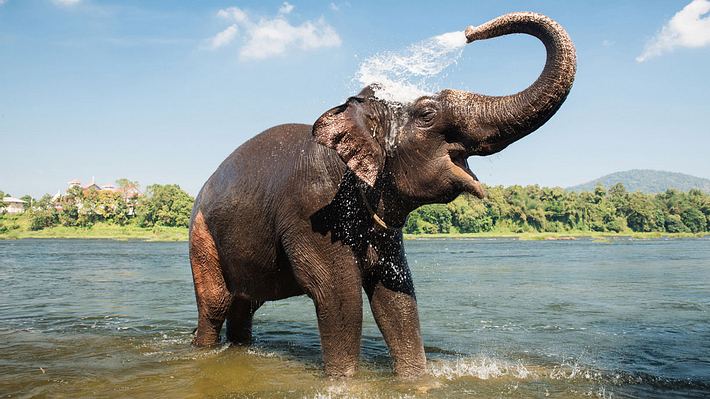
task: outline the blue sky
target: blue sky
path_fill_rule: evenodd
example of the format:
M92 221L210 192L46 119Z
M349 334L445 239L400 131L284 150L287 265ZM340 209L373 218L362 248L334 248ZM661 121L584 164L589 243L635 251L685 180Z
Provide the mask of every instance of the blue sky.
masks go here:
M0 0L0 141L1 145L0 190L16 195L54 193L73 178L109 183L123 176L143 183L177 183L193 194L233 149L267 127L286 122L311 123L323 112L359 90L353 79L361 61L379 52L399 50L434 35L463 29L511 11L537 11L556 19L569 31L578 51L578 75L570 96L556 116L538 131L494 156L468 159L481 180L489 184L532 184L569 186L615 171L637 168L670 170L710 178L710 75L710 1L680 1L442 1L402 2L218 1ZM441 86L471 90L487 94L509 94L525 88L537 77L544 63L544 47L535 39L518 34L472 44L463 49L463 56L436 82Z

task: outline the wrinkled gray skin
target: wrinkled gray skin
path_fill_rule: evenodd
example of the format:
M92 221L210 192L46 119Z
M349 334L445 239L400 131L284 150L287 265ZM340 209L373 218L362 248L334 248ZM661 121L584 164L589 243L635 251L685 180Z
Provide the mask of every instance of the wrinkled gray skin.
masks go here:
M360 349L362 314L361 286L366 292L374 316L394 360L395 373L410 378L424 373L426 362L420 330L415 293L403 248L401 228L410 212L422 204L447 203L465 191L483 198L484 191L465 161L469 156L493 154L538 128L558 110L572 86L576 65L574 48L565 31L551 19L534 13L513 13L465 31L469 42L512 33L526 33L540 38L547 50L547 61L541 76L527 89L512 96L492 97L448 89L405 105L387 103L376 98L371 87L322 115L313 126L295 124L279 125L256 136L234 151L207 181L196 200L191 226L190 251L199 315L194 344L202 346L217 344L222 324L227 321L227 339L241 344L250 341L252 315L264 302L305 294L312 298L316 309L325 370L328 375L351 375L356 371Z

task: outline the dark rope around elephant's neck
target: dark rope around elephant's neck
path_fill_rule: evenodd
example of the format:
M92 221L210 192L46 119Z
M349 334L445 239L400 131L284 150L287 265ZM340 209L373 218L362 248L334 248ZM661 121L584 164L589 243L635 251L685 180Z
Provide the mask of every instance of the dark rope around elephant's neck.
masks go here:
M379 217L376 212L370 204L362 188L358 188L358 190L364 203L374 222L381 227L385 229L389 229L389 228L382 218Z

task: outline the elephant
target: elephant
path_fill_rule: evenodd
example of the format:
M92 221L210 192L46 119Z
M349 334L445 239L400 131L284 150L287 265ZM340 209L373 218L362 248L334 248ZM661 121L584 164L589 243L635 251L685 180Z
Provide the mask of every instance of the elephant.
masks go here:
M388 102L376 96L377 86L368 86L342 104L323 113L313 124L286 124L273 127L251 138L231 153L208 179L197 196L190 221L189 250L199 320L192 344L200 347L217 345L226 319L226 339L238 345L251 343L253 315L263 303L306 294L315 305L325 375L350 376L357 372L360 348L364 289L375 320L389 350L396 376L417 378L427 370L414 286L405 255L402 229L410 212L423 204L448 203L464 192L483 199L486 192L468 164L468 157L494 154L539 128L556 113L570 92L576 72L576 53L570 37L558 23L541 14L522 12L507 14L465 31L466 43L516 33L535 35L546 47L546 63L537 81L519 93L505 96L488 96L449 88L407 103Z

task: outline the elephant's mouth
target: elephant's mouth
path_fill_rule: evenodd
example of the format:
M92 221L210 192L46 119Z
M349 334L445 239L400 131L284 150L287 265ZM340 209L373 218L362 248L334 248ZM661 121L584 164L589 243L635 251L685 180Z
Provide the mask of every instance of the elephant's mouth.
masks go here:
M466 187L466 191L481 199L485 197L485 191L477 177L470 169L467 160L468 154L465 150L453 149L449 151L449 157L451 162L454 166L452 169L453 173L463 180L464 180Z

